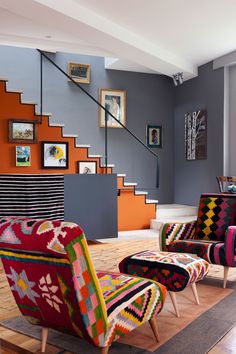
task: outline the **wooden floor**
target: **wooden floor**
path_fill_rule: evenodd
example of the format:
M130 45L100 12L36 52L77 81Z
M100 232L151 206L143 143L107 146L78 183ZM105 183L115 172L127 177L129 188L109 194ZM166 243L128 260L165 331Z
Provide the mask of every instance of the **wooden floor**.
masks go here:
M118 271L117 265L121 259L125 257L126 255L147 249L154 249L158 250L158 246L156 240L150 240L146 241L121 241L108 244L104 244L90 245L89 248L96 270L105 270ZM7 354L18 353L22 354L41 353L40 348L40 341L5 328L0 326L0 354ZM19 314L19 311L14 300L3 270L1 260L0 263L0 321L6 319L13 317ZM236 326L221 339L217 345L209 351L209 354L225 354L229 353L231 354L236 353ZM56 354L62 351L60 349L47 344L47 354ZM70 352L63 351L63 354L70 354Z

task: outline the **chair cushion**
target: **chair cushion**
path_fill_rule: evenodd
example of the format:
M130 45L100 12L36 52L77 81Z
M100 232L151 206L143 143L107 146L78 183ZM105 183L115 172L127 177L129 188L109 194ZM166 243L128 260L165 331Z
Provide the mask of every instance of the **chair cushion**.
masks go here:
M171 252L179 252L195 254L199 257L203 258L204 259L208 262L213 264L226 265L227 265L225 257L225 254L224 243L215 241L199 240L176 240L169 245L168 250Z
M199 205L197 222L195 236L194 234L194 239L199 239L220 241L224 241L225 233L228 227L236 224L236 196L228 194L202 194Z
M147 279L135 277L118 273L105 272L99 271L97 274L102 291L106 306L109 324L104 345L110 345L117 333L121 336L127 333L158 314L162 310L166 295L166 289L163 285Z

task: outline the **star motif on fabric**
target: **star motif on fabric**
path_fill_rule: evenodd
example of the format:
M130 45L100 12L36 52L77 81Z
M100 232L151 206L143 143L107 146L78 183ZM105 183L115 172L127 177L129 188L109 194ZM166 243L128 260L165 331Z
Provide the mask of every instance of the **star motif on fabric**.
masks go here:
M44 277L43 275L39 281L39 287L42 292L42 297L45 298L47 303L58 312L60 312L60 309L59 304L61 304L63 303L55 293L58 291L59 287L55 285L52 284L52 282L50 274L48 274Z
M17 292L20 298L23 299L24 297L28 297L32 302L36 304L36 302L35 298L41 297L40 296L40 295L36 293L33 289L36 283L32 281L29 281L29 280L25 271L24 269L19 275L12 267L10 267L11 273L12 274L7 274L7 277L13 281L14 283L11 287L12 290Z

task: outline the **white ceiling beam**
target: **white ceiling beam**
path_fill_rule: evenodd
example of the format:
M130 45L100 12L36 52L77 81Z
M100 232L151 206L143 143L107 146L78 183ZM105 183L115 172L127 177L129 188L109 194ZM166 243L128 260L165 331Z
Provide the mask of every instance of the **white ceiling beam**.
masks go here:
M85 7L72 0L24 0L18 1L0 0L0 6L17 14L48 25L58 29L62 28L65 33L73 35L73 38L77 37L86 41L89 45L93 45L106 52L108 52L117 57L131 61L144 66L156 72L171 76L177 72L183 72L185 77L189 78L197 75L197 69L193 64L178 56L156 45L156 44L108 19L99 15Z

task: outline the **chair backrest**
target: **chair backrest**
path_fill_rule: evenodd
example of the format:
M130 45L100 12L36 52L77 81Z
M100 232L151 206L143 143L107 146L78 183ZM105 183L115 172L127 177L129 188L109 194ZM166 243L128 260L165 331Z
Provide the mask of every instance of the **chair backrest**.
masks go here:
M5 217L0 220L0 254L8 280L17 304L21 312L31 323L36 324L81 336L97 346L102 343L107 329L107 316L105 304L99 282L90 257L85 237L80 227L73 223L66 222Z
M236 225L236 195L228 194L216 193L218 194L202 194L200 200L199 204L198 215L195 234L193 238L197 239L224 241L225 233L228 227L232 225Z
M227 187L232 184L235 184L236 186L236 177L234 176L217 176L216 178L218 183L220 192L223 193L228 191Z

